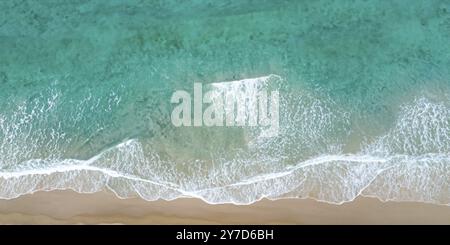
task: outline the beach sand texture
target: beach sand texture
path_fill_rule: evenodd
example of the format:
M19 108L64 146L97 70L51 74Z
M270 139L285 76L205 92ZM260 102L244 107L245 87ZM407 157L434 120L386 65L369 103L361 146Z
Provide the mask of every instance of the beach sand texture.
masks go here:
M432 204L404 202L381 202L373 198L359 198L354 201L340 205L329 204L309 199L262 200L250 205L221 204L217 205L207 204L200 200L184 198L171 201L157 201L149 202L138 198L126 199L119 199L111 193L103 192L91 194L81 194L70 191L54 191L50 192L38 192L34 194L26 195L16 199L0 201L0 223L7 224L446 224L450 224L450 207Z

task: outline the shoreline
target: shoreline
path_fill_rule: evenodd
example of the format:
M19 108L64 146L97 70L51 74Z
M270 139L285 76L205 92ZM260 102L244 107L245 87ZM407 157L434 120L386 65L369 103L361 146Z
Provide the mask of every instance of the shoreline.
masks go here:
M382 202L375 198L365 197L359 197L354 201L338 205L321 202L310 199L282 199L273 201L265 199L249 205L219 204L208 204L199 199L189 198L182 198L171 201L146 201L140 198L119 199L111 192L101 192L89 194L82 194L67 190L61 191L42 191L8 200L0 200L0 224L7 224L446 224L450 224L450 207L441 205L411 202Z

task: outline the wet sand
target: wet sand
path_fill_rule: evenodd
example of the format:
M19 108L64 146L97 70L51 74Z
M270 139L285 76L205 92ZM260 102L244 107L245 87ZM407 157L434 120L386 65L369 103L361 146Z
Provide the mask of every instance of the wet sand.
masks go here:
M103 192L91 194L81 194L70 191L52 191L50 192L39 192L9 200L0 200L0 223L5 224L450 224L450 207L431 204L401 202L382 202L376 199L363 197L352 202L339 205L328 204L311 200L291 199L271 201L263 200L250 205L233 205L229 204L211 205L197 199L179 199L172 201L158 201L148 202L139 198L127 199L119 199L113 193Z

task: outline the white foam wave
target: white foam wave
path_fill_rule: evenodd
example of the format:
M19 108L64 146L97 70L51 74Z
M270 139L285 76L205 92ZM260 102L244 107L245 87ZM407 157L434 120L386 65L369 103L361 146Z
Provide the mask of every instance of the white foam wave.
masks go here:
M450 161L450 156L445 154L430 154L413 157L405 155L398 155L385 158L368 155L324 155L304 161L281 171L243 178L236 182L219 186L199 187L185 186L170 182L165 182L160 179L149 179L136 175L96 166L96 161L102 161L103 155L128 147L140 146L137 140L129 140L85 161L72 159L65 160L50 167L0 173L0 197L8 199L40 190L67 189L73 189L82 192L95 192L107 189L114 191L119 197L124 198L138 195L147 200L165 199L170 200L180 197L190 197L199 198L209 203L225 203L248 204L265 197L273 199L284 198L312 198L332 203L340 203L352 200L360 195L375 195L380 198L384 197L383 193L390 193L384 200L422 201L448 205L448 200L439 198L448 194L448 181L440 183L441 196L434 196L430 192L425 193L418 192L413 196L394 196L396 174L405 174L414 167L422 170L418 176L422 176L422 181L415 184L436 187L437 183L436 178L426 179L426 175L430 173L436 174L436 166L443 166ZM411 181L409 190L413 189L415 183ZM386 187L391 186L387 189L381 188L376 186Z
M209 203L225 203L248 204L264 198L274 199L285 198L312 198L322 201L337 204L354 200L358 195L375 196L382 200L416 201L450 205L450 111L445 103L437 103L425 98L420 98L402 107L398 119L390 131L378 137L360 152L349 154L342 154L342 148L349 131L348 114L336 108L332 102L307 93L286 95L283 99L280 137L261 138L251 130L246 131L248 138L248 151L229 156L214 156L212 166L208 161L196 160L180 163L170 155L164 157L149 146L136 139L127 140L109 148L86 160L62 158L60 154L38 156L37 148L46 136L50 135L54 139L49 146L59 147L64 138L59 132L64 132L61 128L40 132L39 121L48 122L44 115L58 106L57 96L45 103L37 103L18 111L10 117L0 116L1 143L0 198L8 199L41 190L72 189L84 194L109 189L121 198L139 196L147 200L165 199L170 200L181 197L199 198ZM251 81L259 84L261 79L266 82L269 77ZM59 149L49 147L53 152L62 153ZM35 148L23 149L28 145ZM28 126L31 119L33 127Z

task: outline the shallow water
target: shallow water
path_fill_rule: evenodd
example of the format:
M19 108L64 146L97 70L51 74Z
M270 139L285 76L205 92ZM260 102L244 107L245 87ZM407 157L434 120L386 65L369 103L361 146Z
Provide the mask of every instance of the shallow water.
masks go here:
M68 4L49 1L10 1L0 1L0 198L8 199L39 190L72 189L81 192L95 192L109 188L121 197L140 196L148 200L173 199L182 196L196 197L211 203L251 203L262 198L312 198L333 203L349 202L359 195L374 196L384 200L427 202L450 205L450 4L446 1L395 1L383 2L361 1L147 1L72 1ZM170 117L174 105L169 102L175 90L192 91L194 82L201 82L207 86L219 85L225 82L268 77L272 79L262 86L275 86L280 91L279 134L275 137L261 137L261 127L173 127Z

